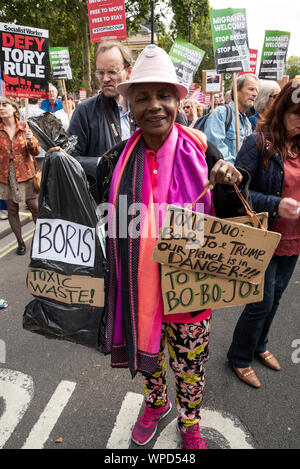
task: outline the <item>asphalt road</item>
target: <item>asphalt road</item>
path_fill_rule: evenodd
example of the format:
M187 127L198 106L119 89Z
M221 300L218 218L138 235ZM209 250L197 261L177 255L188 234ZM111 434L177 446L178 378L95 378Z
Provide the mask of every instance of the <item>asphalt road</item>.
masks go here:
M29 448L72 449L137 448L130 441L130 429L142 404L142 389L139 376L132 380L127 370L111 370L109 358L92 349L64 341L50 340L22 329L22 317L25 306L32 298L25 286L26 271L29 261L29 248L25 256L16 256L14 250L10 251L14 238L10 236L0 240L1 280L0 297L5 297L9 303L9 308L0 311L0 448L11 449ZM203 406L202 428L210 448L300 449L299 391L300 387L300 344L299 305L300 263L297 268L283 299L270 335L270 348L283 366L279 373L268 369L258 362L253 363L262 384L261 389L253 389L238 380L227 364L226 354L241 307L218 310L213 314L210 355L207 367L207 383ZM175 429L176 405L160 425L159 432L145 448L176 448L178 444ZM169 372L169 396L174 400L173 376ZM32 224L22 228L24 232L30 232ZM26 244L30 247L30 238Z

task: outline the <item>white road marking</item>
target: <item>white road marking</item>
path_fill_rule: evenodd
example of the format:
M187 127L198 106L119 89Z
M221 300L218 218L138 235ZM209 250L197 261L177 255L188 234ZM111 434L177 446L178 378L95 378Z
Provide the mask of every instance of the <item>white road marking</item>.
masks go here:
M0 369L0 397L4 399L4 410L0 418L0 449L2 449L9 438L24 415L31 401L34 394L34 384L32 378L28 375L13 370L5 369Z
M247 432L240 420L235 416L208 409L203 408L201 412L201 428L214 430L210 436L217 443L220 448L241 449L254 449L250 442L252 437ZM131 431L138 417L144 398L141 394L131 393L126 394L121 408L106 447L109 449L128 449L131 442ZM181 448L181 438L176 428L177 418L176 418L164 428L158 436L153 449L177 449Z
M61 381L51 398L29 435L22 449L41 449L42 447L48 439L50 434L54 427L64 408L68 402L75 388L76 383L68 381Z
M113 429L110 437L107 444L106 448L111 449L128 449L131 441L131 433L134 425L137 419L142 405L145 397L140 394L128 392L125 397L122 404L120 411L118 415Z
M6 345L4 340L0 339L0 363L6 363Z

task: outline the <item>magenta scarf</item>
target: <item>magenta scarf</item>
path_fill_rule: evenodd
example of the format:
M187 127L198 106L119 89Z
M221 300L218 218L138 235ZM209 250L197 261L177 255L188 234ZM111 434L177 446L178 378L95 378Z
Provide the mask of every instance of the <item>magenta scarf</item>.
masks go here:
M136 131L128 141L115 169L110 188L109 201L114 208L109 223L109 236L107 240L107 257L109 265L107 326L106 331L105 353L111 353L111 365L118 367L128 366L133 377L139 371L151 374L155 372L160 343L163 312L159 265L151 259L163 217L157 222L153 208L155 203L175 204L181 206L192 203L203 190L208 178L208 171L205 159L206 142L204 135L200 132L175 124L169 136L157 153L156 157L157 171L157 178L153 179L152 168L140 130ZM135 202L142 203L143 210L140 219L140 234L137 239L129 235L127 239L121 239L112 235L119 227L120 212L124 213L124 204L120 207L120 196L126 196L128 208ZM212 197L209 190L200 201L204 206L204 213L212 214ZM128 228L132 230L134 217L128 217Z

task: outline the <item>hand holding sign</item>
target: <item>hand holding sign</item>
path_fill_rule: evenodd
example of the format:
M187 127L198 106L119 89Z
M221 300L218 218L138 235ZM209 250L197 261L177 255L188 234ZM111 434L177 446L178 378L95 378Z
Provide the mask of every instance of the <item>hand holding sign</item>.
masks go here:
M214 166L211 171L209 180L205 187L213 186L218 183L223 184L232 185L237 184L235 185L239 185L242 183L243 177L241 173L229 162L223 160L219 160Z

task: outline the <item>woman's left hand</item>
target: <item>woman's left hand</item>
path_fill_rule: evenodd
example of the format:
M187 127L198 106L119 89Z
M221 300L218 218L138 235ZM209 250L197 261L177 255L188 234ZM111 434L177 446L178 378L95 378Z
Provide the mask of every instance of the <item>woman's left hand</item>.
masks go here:
M243 179L242 175L231 163L224 160L219 160L214 166L210 172L209 179L210 180L206 183L206 187L212 186L212 189L217 183L222 184L232 185L237 184L235 185L240 185Z
M30 128L27 127L25 131L25 136L27 141L28 140L30 142L31 142L33 135L32 130L31 132Z

